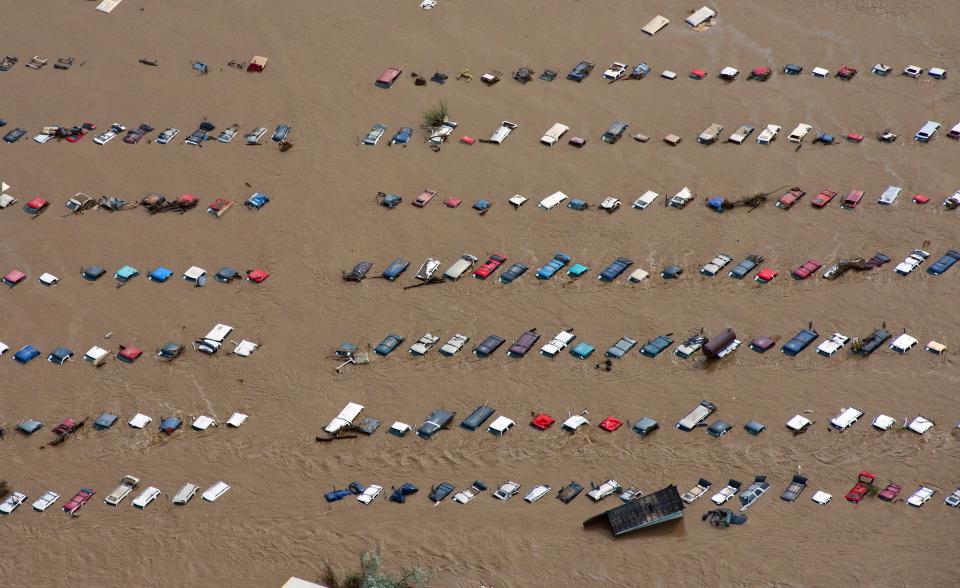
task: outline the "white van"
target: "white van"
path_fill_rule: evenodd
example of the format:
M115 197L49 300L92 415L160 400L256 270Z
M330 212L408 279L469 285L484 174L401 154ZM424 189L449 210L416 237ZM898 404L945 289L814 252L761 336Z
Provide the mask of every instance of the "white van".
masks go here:
M444 272L443 276L447 279L453 281L457 280L473 268L478 259L477 257L470 254L465 253Z
M891 342L889 346L894 351L900 354L904 354L917 344L917 339L905 333L903 333Z
M680 430L690 432L708 417L717 410L717 406L708 401L704 400L687 415L678 422L676 426Z
M161 493L159 489L151 486L145 489L133 502L133 506L138 508L143 509L157 498Z
M209 354L215 354L220 348L223 342L232 331L234 327L222 324L217 324L210 332L201 339L195 342L195 346L198 351Z
M955 126L951 128L947 135L950 138L956 140L960 140L960 121Z
M569 129L569 127L559 122L550 127L541 139L540 142L548 146L551 146L559 140Z
M761 132L757 139L757 144L768 145L775 140L781 129L780 125L768 124L766 128Z
M350 401L341 412L329 423L325 429L326 432L332 435L336 434L340 429L351 424L364 408L364 406Z
M723 131L724 127L718 123L713 123L699 135L697 140L699 144L709 145L717 141L721 132Z
M497 129L491 135L489 142L496 144L501 144L513 130L517 128L518 124L507 121L502 121Z
M641 196L634 201L632 207L638 209L643 210L653 203L659 195L658 193L648 190Z
M684 187L675 195L669 200L669 206L676 209L681 209L687 205L691 201L696 197L688 187Z
M539 206L547 210L549 210L564 201L569 197L563 193L558 191L551 195L543 199L539 202Z
M888 186L878 200L878 204L889 205L893 204L901 192L902 188L894 186Z
M839 415L830 420L832 426L840 430L845 430L857 422L857 421L864 413L853 407L848 407L850 408L843 409Z
M231 488L224 481L219 481L202 494L203 499L211 502L215 501Z
M689 16L685 18L685 22L692 27L696 27L715 17L717 13L707 6L703 6L703 7L690 14Z
M939 122L931 121L927 121L916 134L915 137L917 141L925 143L931 140L941 125Z
M116 506L125 499L140 482L139 478L131 475L127 475L122 478L120 485L111 492L104 500L105 503L112 506Z
M188 503L200 488L195 484L189 483L185 483L172 499L173 504L180 505L184 505Z
M801 143L807 134L811 131L813 127L810 124L800 123L791 133L788 138L790 142Z

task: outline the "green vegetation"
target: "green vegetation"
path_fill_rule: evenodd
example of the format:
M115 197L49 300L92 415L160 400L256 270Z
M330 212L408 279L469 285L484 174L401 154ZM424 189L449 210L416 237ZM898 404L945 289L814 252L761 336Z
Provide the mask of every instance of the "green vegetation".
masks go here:
M365 552L360 555L360 570L349 573L341 578L328 564L322 578L322 582L330 588L418 588L426 585L428 573L419 567L404 568L397 574L392 574L381 570L381 554L374 552Z
M426 128L433 128L438 127L448 119L449 111L446 102L440 100L437 105L429 108L422 112L423 126Z

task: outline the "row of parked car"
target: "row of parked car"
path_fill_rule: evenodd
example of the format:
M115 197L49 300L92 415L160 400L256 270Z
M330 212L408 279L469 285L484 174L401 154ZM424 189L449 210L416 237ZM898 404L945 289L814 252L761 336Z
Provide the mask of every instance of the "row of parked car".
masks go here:
M88 418L80 419L67 418L51 429L58 444L85 426ZM23 419L17 423L16 431L26 437L32 436L43 428L43 421L36 419ZM92 423L93 430L104 431L111 429L119 419L117 415L107 412L103 412ZM183 426L183 420L175 416L161 418L159 431L171 435ZM204 415L194 417L190 425L191 430L202 431L219 425L214 418ZM139 430L145 429L154 419L150 416L137 412L127 423L129 427ZM243 424L249 416L239 412L235 412L224 422L229 428L236 428Z
M625 79L641 80L649 76L653 69L643 60L632 66L625 62L614 61L602 72L602 79L610 84ZM511 76L515 81L525 84L537 78L545 82L553 82L560 72L554 68L546 68L540 72L526 66L520 66ZM834 72L821 66L815 66L810 71L812 78L822 78L835 77L843 81L850 81L859 73L859 69L843 64ZM945 68L935 66L928 69L911 64L900 70L903 76L916 80L926 72L928 77L937 80L945 80L948 74ZM584 60L574 65L566 76L567 81L583 82L596 69L596 62ZM402 70L398 67L389 67L384 70L373 85L389 90L401 76ZM774 75L774 70L767 66L759 66L752 69L747 76L748 80L762 82L768 81ZM732 82L741 78L740 70L732 66L726 66L717 71L717 77L724 82ZM491 70L481 75L480 81L489 86L497 84L504 75L496 70ZM805 71L805 65L790 63L780 69L785 76L799 76ZM876 76L887 77L894 71L893 67L878 62L869 70ZM687 77L693 80L704 80L710 75L705 68L695 68L690 70ZM449 76L442 72L436 72L429 80L440 85L445 84ZM678 73L667 68L660 73L660 78L668 80L678 79ZM468 70L463 70L455 79L471 82L473 75ZM413 76L417 85L425 85L418 76Z
M572 211L585 211L594 206L600 211L612 214L624 205L619 195L604 195L595 205L582 198L571 198L562 191L557 191L541 199L538 204L539 209L550 210L562 204ZM825 208L837 199L842 210L853 210L859 208L864 202L866 191L855 188L841 198L838 192L828 188L822 190L810 199L812 208ZM766 194L761 198L752 197L738 200L731 200L717 194L706 201L706 207L720 213L739 207L760 208L766 200ZM425 208L433 199L441 200L444 207L452 209L459 208L463 203L463 199L453 196L438 198L439 191L427 188L410 203L416 208ZM664 195L664 206L671 209L683 209L698 197L690 188L685 186L672 196ZM781 210L788 210L800 202L807 194L805 189L795 186L782 193L774 202L774 206ZM636 210L644 211L660 198L661 193L648 189L631 203L631 207ZM903 192L903 188L899 186L888 186L878 197L877 204L888 207L892 206ZM391 210L403 203L403 196L392 193L378 192L377 204ZM493 208L495 201L487 197L474 202L470 207L481 215L485 215ZM953 210L960 206L960 189L944 199L943 206L945 210ZM528 202L530 198L517 194L506 200L514 210L518 210ZM925 194L915 193L910 200L920 206L927 203L932 199Z
M116 212L141 207L151 214L174 212L182 214L198 206L200 198L193 194L184 193L174 199L168 199L162 194L152 193L135 202L131 203L120 197L103 195L98 200L84 193L77 193L64 203L69 212L67 216L79 215L92 210L101 209L110 212ZM50 202L41 196L33 196L21 208L33 221L50 208ZM233 207L234 201L219 196L208 205L206 213L218 219ZM245 209L252 211L258 211L271 201L270 196L256 191L243 202ZM16 197L8 193L0 193L0 209L4 209L20 201Z
M746 511L771 488L766 475L757 475L752 483L746 486L738 480L730 479L726 485L711 497L711 501L718 506L726 503L739 494L740 512ZM456 493L454 485L445 481L431 487L427 498L436 505L450 497L456 503L465 504L490 489L483 481L477 480ZM598 484L591 483L586 495L595 503L615 494L625 503L641 498L643 492L636 486L623 487L617 480L610 479ZM382 486L375 484L365 486L355 480L342 489L335 489L325 494L326 502L335 502L354 495L361 504L370 504L383 490ZM791 503L797 500L809 484L808 476L795 474L779 497L783 500ZM857 483L846 496L848 501L858 503L871 490L875 475L868 472L861 472ZM504 502L517 495L522 488L521 484L512 480L500 482L491 493L492 497ZM714 485L708 480L702 478L680 497L686 504L691 504L706 494ZM560 487L555 497L563 503L568 504L583 492L584 486L574 480ZM921 507L935 494L936 489L922 484L906 501L910 506ZM415 484L408 482L398 487L393 487L389 498L390 502L405 503L407 498L419 491ZM536 484L523 495L523 500L528 503L536 502L551 492L550 484ZM900 485L892 483L879 493L880 500L893 502L903 489ZM943 500L947 506L956 508L960 503L960 486ZM821 505L828 504L833 496L820 489L812 495L812 500Z
M134 476L128 475L123 477L119 485L103 500L107 505L117 506L140 485L140 479ZM63 504L62 510L73 516L96 495L96 491L89 487L82 487L72 498ZM14 490L0 504L0 513L9 515L29 499L25 493ZM144 509L161 495L161 491L152 485L143 490L131 501L134 507ZM195 483L185 483L172 499L173 505L186 505L200 489ZM33 510L41 513L61 499L60 494L52 490L46 490L32 505ZM201 495L205 501L214 502L231 488L224 481L217 481Z
M104 145L121 136L124 143L137 144L157 129L147 122L134 127L127 128L124 124L114 122L105 130L95 135L92 140L96 145ZM41 144L54 140L65 140L71 143L80 142L86 135L98 130L98 126L90 122L86 122L70 127L55 125L44 126L32 139ZM218 133L214 134L216 126L208 121L203 121L193 132L184 139L183 144L198 146L207 141L214 141L226 144L231 142L240 130L238 124L230 125ZM244 135L244 142L248 145L258 145L268 132L267 127L256 127ZM157 144L168 144L182 132L179 128L169 127L163 130L152 140ZM269 139L274 142L286 141L292 129L291 125L279 124ZM28 134L28 130L23 127L17 127L4 135L3 140L8 143L15 143ZM0 127L6 126L7 122L0 118Z
M508 257L500 253L493 253L478 267L479 258L469 253L465 253L439 275L441 260L429 257L421 264L413 278L425 284L458 280L469 273L476 279L486 280L505 267L497 280L503 284L510 284L519 279L529 271L530 266L519 261L507 266ZM728 271L728 277L741 280L754 276L754 281L761 284L771 283L779 274L776 269L762 265L766 258L758 254L748 254ZM579 263L572 264L571 256L558 251L550 260L536 271L536 279L549 280L565 269L568 277L577 279L589 272L589 266ZM829 266L821 276L831 281L850 269L871 270L881 267L890 261L890 257L878 252L869 261L843 259ZM599 273L598 280L602 282L614 282L635 264L630 258L617 257ZM931 254L921 249L915 249L893 269L898 275L907 276L927 260ZM926 269L928 274L938 276L948 271L960 258L960 251L950 249ZM713 278L734 261L727 253L719 253L700 268L699 274ZM799 282L815 276L824 266L817 259L809 259L790 270L790 276ZM391 282L397 280L410 266L410 260L396 257L378 276ZM360 282L368 277L375 265L369 261L361 261L341 275L345 281ZM659 274L665 280L679 279L685 271L680 265L668 265ZM638 268L627 276L626 282L632 284L642 282L650 276L650 271Z
M865 358L885 344L893 351L901 355L907 353L918 344L918 340L905 332L895 336L882 325L862 338L852 338L842 333L834 333L822 341L816 348L818 354L831 358L850 343L852 352ZM733 329L728 327L712 337L708 337L701 331L683 338L674 352L680 359L687 359L699 351L709 360L720 359L739 347L741 343ZM578 337L573 328L569 327L560 331L539 348L540 354L552 359L569 347L569 352L575 359L586 360L596 352L596 346L581 340L575 343ZM781 346L781 352L788 356L797 356L820 338L820 333L811 324L797 332ZM526 330L507 347L506 356L516 359L524 358L541 340L540 332L534 328ZM639 347L639 354L654 359L677 342L672 332L652 337ZM490 357L506 343L506 338L491 333L473 348L474 356L481 358ZM607 359L622 359L639 344L638 340L624 335L603 353ZM441 340L437 334L427 332L408 349L409 353L417 357L426 355ZM373 348L379 356L388 356L405 342L405 337L391 332ZM438 349L440 354L449 357L457 355L471 339L468 335L457 333ZM751 340L749 346L755 352L764 353L774 348L780 336L760 335ZM925 350L935 355L943 355L947 348L943 343L931 339L925 346Z
M192 346L194 350L210 355L216 354L228 340L234 329L231 325L216 324L207 334L193 341ZM170 362L180 357L186 348L183 344L169 341L156 349L157 357L162 361ZM143 349L133 345L119 345L115 358L122 363L133 364L143 355ZM95 344L83 356L84 361L96 367L102 366L111 355L110 351ZM13 354L13 359L24 366L42 355L41 349L29 344L23 346ZM47 355L47 360L51 363L61 366L74 359L76 353L64 346L59 346ZM242 339L238 342L230 340L234 347L230 354L245 357L252 355L260 346L259 342ZM0 357L11 348L7 344L0 342Z
M372 435L382 424L380 419L369 416L359 418L365 407L350 401L325 427L325 433L335 437L344 432L352 432ZM703 427L709 436L720 439L734 429L734 425L724 419L717 419L711 424L705 423L719 408L713 403L704 399L676 423L677 430L688 432ZM503 436L516 425L516 421L504 415L499 415L488 424L487 422L497 411L484 402L460 422L460 427L471 432L484 429L495 436ZM625 424L643 439L660 429L659 421L645 415L633 422L609 415L596 425L608 434L617 431ZM416 430L416 435L422 439L430 439L439 432L451 427L457 412L444 409L438 409L431 412ZM851 406L842 408L829 423L830 430L846 431L864 416L864 412ZM591 424L588 411L584 410L576 414L569 414L560 426L561 431L572 434ZM902 429L922 436L935 426L932 420L917 415L914 419L904 418ZM785 422L785 428L794 435L805 433L814 423L802 414L796 414ZM531 428L541 431L549 430L557 421L548 412L535 412L529 423ZM879 431L887 431L897 426L897 419L885 414L879 414L871 425ZM411 425L396 420L387 430L392 436L405 437L412 429ZM749 419L742 428L752 436L758 436L766 430L766 426L757 420ZM960 421L953 428L960 429Z
M245 271L245 279L241 279L241 273L229 266L223 266L212 276L216 282L227 284L236 281L242 281L259 284L264 282L271 275L261 267ZM208 275L206 270L198 266L191 266L182 273L182 279L195 287L201 287L206 286ZM124 286L141 274L138 269L129 265L124 265L113 274L117 287ZM147 273L148 282L164 283L175 275L174 271L164 266L158 266ZM95 282L107 275L107 271L99 265L92 265L81 270L80 275L83 279L89 282ZM23 283L28 279L28 275L22 271L15 269L5 274L2 279L3 284L11 288ZM38 281L43 286L51 287L60 283L60 278L48 272L44 272L39 276Z
M813 133L813 142L828 145L837 143L839 136L823 131L814 131L814 125L801 122L788 134L788 141L799 146ZM488 139L478 139L471 135L462 135L459 142L471 145L477 142L501 145L519 125L510 121L502 121L492 132ZM437 146L452 137L459 124L448 120L439 127L430 130L425 140L430 146ZM610 144L616 143L627 134L631 124L622 120L615 120L600 137L601 141ZM567 125L557 121L540 137L540 143L549 146L556 145L571 128ZM712 122L697 138L698 144L711 145L723 139L724 125ZM926 121L915 134L915 141L927 143L934 139L942 124L936 121ZM375 146L386 136L388 126L379 122L374 124L361 141L364 145ZM761 145L771 145L779 135L783 127L771 122L757 134L756 142ZM742 124L726 138L726 142L741 145L755 132L753 124ZM387 144L406 146L414 135L413 127L400 127ZM900 136L888 128L876 133L877 140L884 143L894 143ZM863 142L865 136L855 131L843 135L847 142L857 144ZM662 141L674 146L682 142L682 137L674 134L667 134ZM576 135L567 142L574 147L584 147L588 139ZM951 139L960 140L960 121L946 134ZM639 143L647 143L651 136L641 132L631 135Z

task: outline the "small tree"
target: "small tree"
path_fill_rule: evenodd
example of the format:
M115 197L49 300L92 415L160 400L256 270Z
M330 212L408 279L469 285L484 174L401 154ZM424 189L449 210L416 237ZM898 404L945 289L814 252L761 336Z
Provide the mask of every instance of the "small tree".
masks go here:
M327 564L322 580L329 588L417 588L424 586L428 577L428 573L420 567L404 568L397 574L392 574L381 570L382 560L381 555L376 552L363 552L360 556L360 570L348 574L342 578Z
M437 105L426 109L422 114L424 128L433 128L438 127L447 121L449 113L447 105L444 101L440 100Z

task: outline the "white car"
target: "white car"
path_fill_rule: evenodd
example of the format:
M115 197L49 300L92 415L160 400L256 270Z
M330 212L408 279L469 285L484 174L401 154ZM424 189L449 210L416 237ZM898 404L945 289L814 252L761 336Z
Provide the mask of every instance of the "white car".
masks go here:
M636 199L633 203L633 208L642 210L646 209L649 205L653 203L659 195L658 193L648 190L641 196Z
M451 356L459 352L470 339L468 336L458 333L441 347L439 351L442 355Z
M502 501L507 501L513 496L517 494L521 485L513 481L506 481L500 485L498 489L493 494L494 497Z
M131 475L127 475L122 478L120 483L104 500L104 502L112 506L116 506L121 502L138 486L140 481L137 477Z
M156 143L161 144L167 144L175 137L179 134L180 130L176 128L168 128L161 132L155 141Z
M921 485L907 500L908 504L915 507L921 507L935 494L936 490L932 488Z
M570 432L575 432L580 427L590 422L585 417L586 411L583 413L571 416L562 423L562 429L566 430Z
M245 141L247 145L257 145L262 138L268 130L267 128L263 127L257 127L252 130L245 135Z
M535 487L526 493L523 500L529 503L535 502L547 494L550 490L550 485L542 484Z
M22 504L27 498L27 496L19 492L12 492L11 495L6 498L0 506L0 513L6 514L10 514Z
M902 73L905 75L914 79L918 79L923 73L924 69L918 66L913 65L909 65L905 67Z
M946 505L953 507L960 507L960 487L959 487L946 497L944 501Z
M459 492L454 496L453 500L464 505L470 501L482 491L486 490L486 486L476 480L470 487Z
M895 273L906 276L918 267L929 257L929 253L919 249L915 249L906 259L895 267Z
M518 125L509 121L502 121L498 127L493 132L489 140L490 143L501 144L507 137L510 133L518 127Z
M608 196L600 203L599 208L611 214L621 206L621 201L617 198L612 196Z
M99 145L104 145L126 130L126 126L114 122L108 130L94 137L93 142Z
M552 339L540 349L540 353L549 357L554 357L576 338L575 334L565 330L560 332Z
M700 273L707 276L714 276L724 267L732 261L732 259L729 255L723 254L719 254L709 262L700 268Z
M842 348L849 342L850 338L840 333L834 333L830 338L819 345L816 350L819 354L830 357Z
M178 505L185 505L191 500L198 490L199 488L196 484L190 483L185 483L172 499L172 503Z
M610 81L616 81L625 75L628 67L625 63L615 62L602 74L604 78Z
M57 501L61 497L58 493L51 491L47 491L32 504L32 508L38 512L42 512Z
M766 145L772 143L780 132L781 128L779 125L769 124L759 135L757 138L757 143Z
M742 144L753 132L755 127L748 125L741 125L727 140L728 142L732 142L736 144Z
M439 341L439 337L430 333L427 333L410 347L409 351L411 354L420 356L424 355Z
M812 125L804 123L800 123L790 134L788 138L790 142L801 143L807 134L813 129Z
M902 188L895 186L888 186L881 195L878 201L879 204L888 205L892 205L895 201L901 192Z
M367 487L357 498L357 500L364 504L370 504L383 490L382 486L372 484Z
M604 498L621 490L620 484L616 481L611 479L604 482L598 486L593 486L591 490L587 492L587 496L591 498L594 502L598 502Z
M132 503L133 506L142 509L154 501L162 492L158 489L152 486L145 489Z

